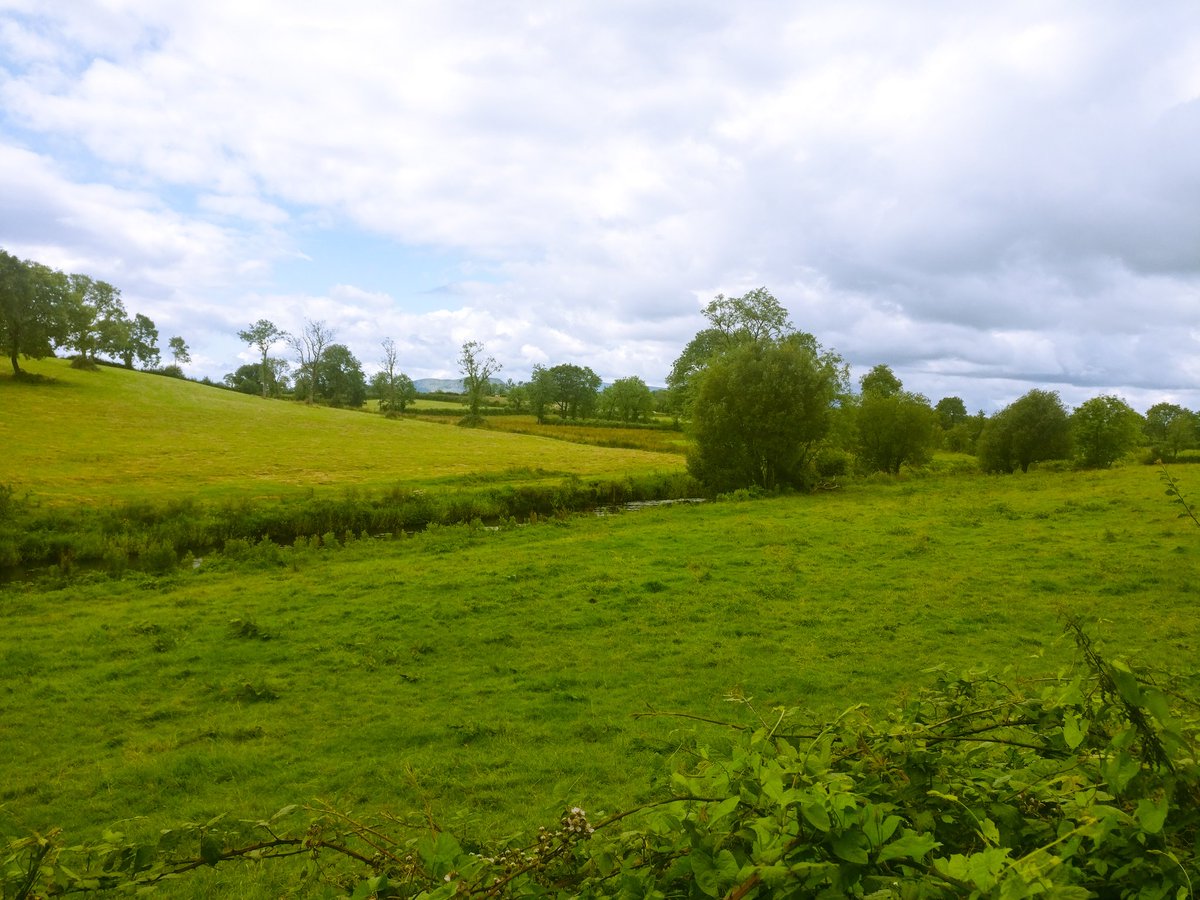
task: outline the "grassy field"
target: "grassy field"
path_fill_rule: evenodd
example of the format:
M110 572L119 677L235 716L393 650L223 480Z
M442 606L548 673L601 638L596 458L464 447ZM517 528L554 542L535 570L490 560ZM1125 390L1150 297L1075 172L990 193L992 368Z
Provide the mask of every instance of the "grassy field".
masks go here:
M620 427L604 427L564 424L539 424L535 416L498 416L491 420L490 427L508 432L546 437L594 446L649 450L657 452L682 454L686 452L688 445L687 437L679 430Z
M673 750L691 740L696 727L676 720L631 718L650 707L726 717L729 693L752 696L760 708L794 704L822 714L857 701L880 702L921 681L927 667L1011 666L1042 672L1068 663L1069 653L1055 643L1064 614L1082 614L1107 643L1153 663L1196 659L1200 644L1194 601L1200 543L1164 501L1152 469L1132 468L1098 474L1052 473L1005 479L960 476L867 486L818 496L664 509L500 531L443 527L404 541L353 543L342 549L249 549L241 560L214 558L165 578L87 579L9 587L0 606L0 693L3 697L0 804L10 826L85 828L142 815L147 826L224 812L247 816L321 796L351 808L419 809L428 799L438 815L480 832L530 825L566 801L610 810L646 797L661 784Z
M1071 649L1058 639L1065 615L1080 615L1106 647L1156 665L1189 665L1200 653L1194 589L1200 575L1200 531L1177 517L1153 468L1130 467L1104 472L1038 472L1002 478L959 472L853 482L838 491L754 501L712 503L503 528L443 527L402 539L282 547L239 543L165 575L78 573L0 586L0 835L59 826L81 839L119 820L129 833L218 816L258 818L288 803L325 799L344 810L435 816L463 835L499 837L555 818L565 804L611 812L660 794L679 755L715 733L692 719L637 716L654 708L725 719L745 714L730 698L751 697L756 709L798 705L814 720L858 702L882 704L926 681L929 667L1007 667L1035 675L1073 664ZM0 382L7 455L1 477L60 501L210 491L274 493L312 482L436 481L462 467L528 466L541 453L553 468L680 464L680 457L590 448L525 436L477 432L258 400L115 370L83 374L46 362L58 382L30 387ZM254 871L191 881L178 891L280 894L281 885ZM268 467L255 442L291 429L295 442ZM368 464L399 436L405 448L384 468ZM1187 468L1177 474L1194 500L1200 491Z
M61 504L131 498L158 500L183 497L286 496L328 486L439 486L464 477L501 473L514 482L561 477L565 474L614 477L656 471L681 471L684 461L677 455L587 447L491 430L445 429L433 424L258 398L110 367L92 372L72 370L65 360L30 361L27 370L53 379L37 384L19 383L0 375L0 438L6 450L0 458L0 482Z

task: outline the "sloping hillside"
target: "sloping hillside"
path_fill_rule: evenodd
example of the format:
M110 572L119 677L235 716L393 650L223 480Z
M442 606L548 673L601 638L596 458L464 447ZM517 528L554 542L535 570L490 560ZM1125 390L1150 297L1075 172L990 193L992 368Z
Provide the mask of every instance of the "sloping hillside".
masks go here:
M28 363L25 368L47 380L21 383L0 375L0 483L54 502L220 495L284 496L326 486L373 486L403 484L415 488L483 479L526 482L573 473L584 477L679 471L683 460L674 455L582 446L523 435L465 429L257 398L180 380L114 368L74 371L64 359Z

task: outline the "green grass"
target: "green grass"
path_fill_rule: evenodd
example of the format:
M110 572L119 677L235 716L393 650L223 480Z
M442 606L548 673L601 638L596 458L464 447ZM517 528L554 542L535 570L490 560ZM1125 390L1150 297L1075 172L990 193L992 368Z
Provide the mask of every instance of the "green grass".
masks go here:
M0 598L1 818L10 828L61 825L76 833L135 816L145 829L225 813L249 817L320 797L348 809L431 810L471 834L504 834L552 817L563 802L612 811L660 791L673 754L708 730L684 720L633 717L651 708L728 718L730 694L752 697L757 709L796 704L819 716L859 701L880 703L922 681L931 665L1012 667L1037 674L1068 664L1070 651L1056 642L1064 614L1081 614L1105 643L1154 664L1177 664L1200 655L1200 626L1194 613L1200 541L1164 500L1152 469L1130 468L1105 473L1047 473L1011 478L953 477L882 483L817 496L663 509L501 531L443 527L401 542L355 542L342 549L250 550L241 561L214 558L168 577L13 585Z
M743 710L730 697L751 697L757 710L800 705L814 720L857 702L881 704L927 679L928 667L1010 666L1033 675L1071 664L1071 650L1057 640L1064 615L1080 615L1109 647L1156 665L1190 665L1200 652L1194 597L1200 568L1200 533L1169 504L1154 468L1132 467L1093 473L1043 471L1001 478L973 475L967 461L944 456L926 477L876 477L810 496L665 508L601 518L574 517L522 528L435 528L408 539L290 548L242 545L161 577L79 573L0 585L0 834L60 826L80 840L121 819L132 833L222 814L256 819L286 804L323 798L346 810L431 814L470 836L498 837L554 818L564 803L614 811L659 794L678 755L714 732L691 719L636 716L654 708L728 719ZM322 486L454 488L554 478L680 470L680 456L603 449L496 431L474 431L259 399L109 368L89 374L51 360L29 367L55 380L28 385L0 377L0 478L41 503L94 505L203 499L287 497ZM254 868L219 890L277 896L287 888ZM1193 502L1200 493L1183 467L1175 473ZM219 889L200 879L197 895Z
M684 462L676 455L583 446L489 430L445 429L434 424L258 398L178 380L111 368L90 372L71 369L64 359L28 363L27 370L52 380L25 384L0 375L0 438L6 450L0 458L0 482L56 504L134 499L155 501L185 497L281 497L327 486L433 486L472 476L518 472L505 480L542 480L566 475L617 477L657 471L681 471Z

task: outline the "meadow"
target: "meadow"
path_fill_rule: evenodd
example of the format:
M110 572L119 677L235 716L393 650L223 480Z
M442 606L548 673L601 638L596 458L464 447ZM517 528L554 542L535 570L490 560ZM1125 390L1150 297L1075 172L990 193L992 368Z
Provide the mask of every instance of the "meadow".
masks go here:
M65 360L28 361L27 370L48 380L21 384L6 376L0 378L1 436L6 450L0 464L0 480L49 504L67 505L118 500L162 501L184 497L199 499L238 497L258 501L307 495L326 488L441 487L460 479L502 475L505 483L539 482L571 475L582 477L620 477L663 470L682 471L680 456L618 449L602 451L556 441L518 437L491 429L444 429L431 423L258 398L174 379L106 367L92 373L71 369Z
M1102 644L1156 666L1200 656L1200 632L1194 602L1200 558L1196 529L1169 502L1154 468L1133 466L1102 472L1040 471L1003 478L972 474L967 459L942 458L942 470L852 482L812 495L722 501L599 516L562 516L495 528L466 524L385 539L300 540L291 546L241 540L162 574L57 573L0 587L0 835L59 827L79 839L119 822L125 832L152 834L182 821L264 817L285 804L324 801L352 815L386 810L411 819L429 815L468 840L502 837L554 819L566 805L613 812L662 795L681 756L713 737L708 720L738 716L748 697L759 711L789 705L816 722L858 702L882 707L931 680L931 669L1004 669L1035 677L1075 666L1076 654L1061 637L1065 617L1079 615ZM116 496L235 490L268 494L314 481L421 479L426 470L402 453L366 467L371 452L347 446L348 461L297 452L269 471L251 466L252 445L205 466L233 433L260 440L271 415L302 423L308 449L427 433L412 423L261 401L154 378L105 371L77 389L97 399L94 457L71 455L80 424L45 399L94 373L27 388L0 382L5 424L24 446L0 474L50 502L105 502ZM662 458L509 434L479 434L432 425L422 457L444 477L458 451L465 469L534 466L550 444L557 467L612 472L629 459L653 469ZM273 874L221 870L178 886L178 891L280 893ZM139 413L143 404L180 405L165 439ZM506 458L475 457L477 440L497 440ZM315 432L337 421L337 438ZM117 468L92 484L89 471Z

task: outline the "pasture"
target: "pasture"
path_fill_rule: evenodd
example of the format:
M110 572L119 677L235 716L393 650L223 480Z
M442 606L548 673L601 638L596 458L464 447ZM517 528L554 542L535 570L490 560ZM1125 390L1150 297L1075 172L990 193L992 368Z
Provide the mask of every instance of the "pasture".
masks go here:
M858 702L882 705L928 681L931 667L1008 669L1031 676L1073 666L1074 652L1060 637L1065 616L1078 615L1106 648L1165 667L1200 656L1194 589L1200 575L1200 536L1169 502L1154 468L1132 466L1104 472L1039 471L1004 478L958 471L851 482L834 492L552 519L529 525L436 527L401 539L301 540L293 547L241 541L161 575L63 574L0 586L0 835L59 827L80 840L120 821L125 832L151 834L180 821L262 817L287 804L325 801L346 812L430 816L468 839L497 838L555 819L565 805L612 812L662 795L681 754L712 737L712 728L696 719L640 715L655 711L729 720L749 697L755 708L798 707L814 722ZM270 496L316 483L436 482L439 477L538 464L593 473L682 464L679 456L586 447L521 435L469 431L264 401L116 370L77 374L52 361L40 365L60 380L27 388L0 381L8 453L0 478L55 504L238 491ZM1200 489L1184 470L1180 486L1195 496Z
M501 474L506 482L543 481L568 475L616 478L658 471L682 471L680 455L583 446L483 429L445 429L430 423L258 398L178 380L107 367L93 372L73 370L65 360L30 361L27 370L53 379L31 385L0 376L0 435L6 449L0 464L0 481L49 503L64 505L133 499L149 501L243 497L259 500L298 496L332 487L442 487L456 480Z

